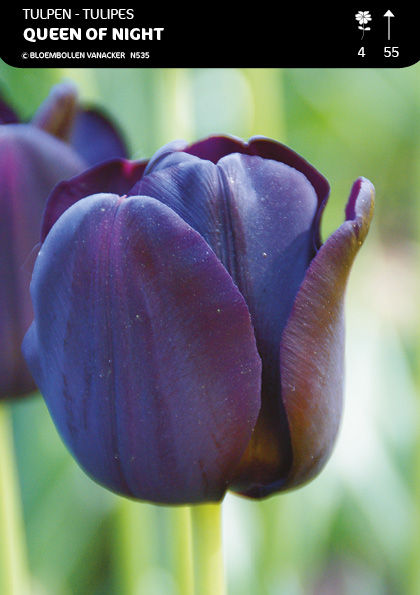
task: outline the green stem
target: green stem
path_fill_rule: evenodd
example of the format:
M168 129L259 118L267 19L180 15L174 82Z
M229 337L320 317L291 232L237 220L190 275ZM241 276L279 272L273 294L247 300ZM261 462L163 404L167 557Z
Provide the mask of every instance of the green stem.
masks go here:
M183 506L178 507L172 507L170 510L172 537L170 540L173 546L173 572L179 595L193 595L194 591L192 556L191 525L191 520L189 507Z
M152 507L145 503L134 502L124 498L119 498L116 514L116 525L114 549L115 567L117 592L127 595L134 595L139 592L139 587L144 581L147 574L155 564L154 560L156 532L155 521Z
M205 504L191 507L192 538L194 566L194 582L196 595L225 595L226 591L223 556L222 537L222 524L221 522L222 504Z
M191 544L190 516L188 507L159 507L143 502L132 501L121 498L116 511L115 541L114 545L115 581L117 592L126 595L134 595L151 590L155 592L160 591L160 586L153 580L159 580L159 570L166 568L171 572L177 595L193 595L192 549ZM163 526L167 535L167 547L162 547L162 531Z
M22 515L20 507L20 500L17 473L14 454L12 425L10 412L6 403L2 402L0 406L0 592L4 595L23 595L29 592L29 588Z

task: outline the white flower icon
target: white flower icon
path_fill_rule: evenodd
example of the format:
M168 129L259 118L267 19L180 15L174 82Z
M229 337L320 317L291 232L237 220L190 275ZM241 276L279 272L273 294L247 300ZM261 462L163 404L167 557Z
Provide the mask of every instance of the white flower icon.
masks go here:
M366 27L365 25L367 25L372 19L372 18L369 11L359 11L355 16L356 20L360 23L358 28L363 31L362 38L363 39L365 31L367 31L371 30L370 27Z

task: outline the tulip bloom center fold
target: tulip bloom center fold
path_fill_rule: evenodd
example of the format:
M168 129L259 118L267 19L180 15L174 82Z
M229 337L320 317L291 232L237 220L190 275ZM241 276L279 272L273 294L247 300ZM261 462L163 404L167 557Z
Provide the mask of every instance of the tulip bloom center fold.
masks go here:
M190 503L221 500L227 489L258 499L303 484L320 471L331 453L341 417L344 328L343 305L347 278L354 258L367 233L373 209L373 186L362 177L353 186L344 223L323 245L319 234L320 218L329 193L328 183L315 169L290 149L267 138L253 138L247 143L232 137L210 137L190 146L181 140L164 147L149 161L110 160L56 186L47 203L42 230L42 244L34 270L31 288L35 317L24 343L24 354L62 438L81 466L98 482L119 494L159 503Z

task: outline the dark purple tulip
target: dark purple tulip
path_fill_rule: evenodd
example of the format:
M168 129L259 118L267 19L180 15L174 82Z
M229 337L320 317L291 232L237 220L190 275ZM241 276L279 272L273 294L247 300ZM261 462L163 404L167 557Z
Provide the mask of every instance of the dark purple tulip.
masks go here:
M46 199L57 182L77 175L95 162L89 159L89 147L98 143L98 137L104 149L101 155L109 157L127 156L117 133L103 116L91 110L87 113L78 106L76 90L70 83L62 83L53 88L50 94L29 123L22 123L12 109L0 99L0 310L1 314L0 333L0 399L27 394L37 389L21 354L22 340L33 319L33 314L29 291L31 254L40 241L40 228ZM85 148L77 151L84 122L90 131L93 122L100 122L94 127L97 133L87 137L84 132Z
M148 163L119 160L100 165L55 188L47 203L42 232L43 243L36 262L31 289L36 318L23 343L27 361L63 439L79 463L96 481L121 494L160 503L189 503L220 500L228 489L255 498L298 486L319 472L330 455L341 417L344 334L343 301L350 267L367 234L373 210L374 190L370 182L362 177L354 183L346 211L346 220L322 246L320 239L320 218L329 193L328 183L314 168L287 147L266 138L253 138L247 143L232 137L211 137L190 146L181 141L162 148Z

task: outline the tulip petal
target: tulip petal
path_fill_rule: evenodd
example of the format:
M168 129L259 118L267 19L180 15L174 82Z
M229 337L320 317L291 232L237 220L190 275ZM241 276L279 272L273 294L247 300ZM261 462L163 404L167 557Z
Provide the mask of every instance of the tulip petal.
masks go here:
M303 173L285 164L255 155L236 153L221 158L217 165L193 155L186 155L178 152L159 160L131 191L154 197L167 204L204 237L229 272L245 299L251 315L259 352L263 361L262 380L262 410L249 446L234 480L235 489L248 485L252 476L257 483L268 484L289 471L291 456L288 427L281 395L278 360L281 337L297 292L315 252L314 241L317 231L320 202L314 188Z
M282 338L280 363L281 367L282 395L289 423L293 454L293 460L289 474L282 488L293 488L308 481L320 472L329 457L335 441L341 417L343 388L344 334L344 296L349 274L354 260L367 234L373 213L374 201L374 188L368 180L360 178L354 184L346 210L347 219L320 249L310 266L295 301L294 306Z
M0 125L11 124L16 124L20 122L20 118L4 99L0 93Z
M31 288L36 318L24 341L24 352L61 435L83 468L100 483L117 492L141 499L164 503L187 503L220 500L249 440L259 412L261 364L247 307L231 278L202 237L169 208L152 198L144 197L122 198L110 194L98 195L81 200L67 210L48 234L37 259Z
M86 161L90 165L94 165L106 160L116 158L128 158L128 152L124 141L120 133L113 122L103 114L95 109L79 109L74 122L70 142L73 147Z
M31 121L31 125L35 126L63 141L70 143L75 151L83 158L87 165L91 166L112 158L127 158L128 156L124 140L112 121L97 109L87 109L78 107L78 92L76 86L69 81L56 84L36 112Z
M54 86L47 97L40 106L31 121L31 125L40 129L65 142L69 140L77 108L77 101L78 95L76 86L72 83L68 82L59 83Z
M283 144L263 136L254 136L246 143L242 139L230 136L210 136L183 149L187 153L197 156L203 159L210 159L213 163L217 163L221 158L232 153L240 153L250 155L256 155L266 159L274 160L289 166L303 173L315 189L320 205L324 205L329 193L329 182L314 167L301 156L287 146Z
M133 186L142 175L148 161L132 161L116 158L94 166L73 178L60 182L49 195L45 209L41 231L42 243L57 219L71 206L83 198L98 193L111 193L119 195L127 194Z
M31 267L29 263L33 250L39 243L39 228L46 199L50 191L59 180L76 175L84 169L85 164L66 144L37 128L23 124L12 124L0 127L0 310L2 314L0 325L0 399L33 392L36 388L21 354L21 344L23 336L31 324L33 316L29 293L29 285L31 274Z

